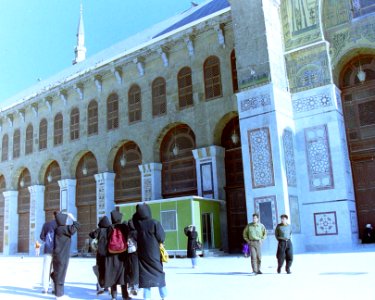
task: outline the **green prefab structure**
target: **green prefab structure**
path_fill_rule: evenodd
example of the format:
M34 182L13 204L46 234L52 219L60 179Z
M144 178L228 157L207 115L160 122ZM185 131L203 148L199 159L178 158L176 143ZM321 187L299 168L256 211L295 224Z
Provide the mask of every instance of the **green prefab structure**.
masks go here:
M130 203L117 205L120 211L123 215L123 220L127 220L131 219L136 210L136 205L146 203L151 207L152 218L160 221L166 233L165 247L170 255L176 255L181 256L186 255L187 238L184 232L184 228L189 225L195 225L200 240L203 246L203 250L218 249L222 247L220 215L221 207L224 201L192 196L187 197L183 197L143 202Z

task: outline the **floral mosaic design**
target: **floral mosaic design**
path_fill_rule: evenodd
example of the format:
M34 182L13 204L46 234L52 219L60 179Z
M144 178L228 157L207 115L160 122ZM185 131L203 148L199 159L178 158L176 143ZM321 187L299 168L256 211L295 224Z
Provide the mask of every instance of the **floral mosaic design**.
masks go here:
M293 141L293 134L291 130L284 130L283 137L283 143L285 162L285 169L288 186L296 187L297 185L296 167L295 164L294 148Z
M337 223L336 212L323 212L319 213L314 213L315 234L315 235L319 236L326 235L337 235L338 233Z
M322 95L317 95L305 98L294 100L292 104L294 113L300 113L310 111L316 109L332 106L332 102L331 98L327 95L321 94Z
M269 233L273 232L277 225L278 220L277 219L277 215L276 196L272 195L273 196L260 197L254 198L254 204L255 212L259 213L260 218L260 222L264 225Z
M309 178L310 190L313 191L326 189L330 189L334 187L334 183L332 171L332 167L328 134L326 125L317 126L305 129L305 140L308 170Z
M259 96L253 97L241 101L241 112L243 112L251 110L270 105L271 103L270 95L261 95Z
M258 188L270 186L274 186L274 181L273 162L271 150L270 137L268 128L261 128L253 130L249 130L248 133L249 146L252 181L253 188Z

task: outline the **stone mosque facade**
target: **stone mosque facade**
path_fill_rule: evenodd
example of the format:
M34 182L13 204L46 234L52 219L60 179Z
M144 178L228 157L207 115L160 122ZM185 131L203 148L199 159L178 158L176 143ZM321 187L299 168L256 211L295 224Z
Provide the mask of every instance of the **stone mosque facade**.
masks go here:
M89 232L95 228L99 217L125 205L194 196L214 201L220 200L221 244L214 247L230 252L239 252L242 242L242 230L256 211L269 234L264 244L264 251L274 252L276 248L273 232L282 213L288 214L293 228L293 240L296 252L350 248L360 243L361 233L367 223L375 223L375 3L367 0L210 0L191 8L89 58L85 54L82 10L73 65L4 102L0 112L0 250L3 254L32 253L44 222L53 218L53 211L65 209L78 216L81 229L73 244L73 251L81 251Z

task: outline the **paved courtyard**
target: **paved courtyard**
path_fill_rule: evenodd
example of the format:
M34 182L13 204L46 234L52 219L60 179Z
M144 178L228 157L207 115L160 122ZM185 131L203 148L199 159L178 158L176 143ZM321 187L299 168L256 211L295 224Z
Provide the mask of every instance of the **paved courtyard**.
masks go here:
M165 266L167 285L170 300L215 299L219 300L232 299L302 299L307 300L312 299L343 300L364 299L375 300L375 245L366 246L351 252L297 254L295 258L291 274L276 274L276 260L274 255L263 256L262 270L264 274L255 276L250 274L250 260L241 256L207 257L199 259L199 267L195 269L190 268L190 260L183 258L171 259ZM10 257L0 257L0 299L54 299L53 294L44 295L41 293L40 280L43 257L30 257L12 256ZM92 266L95 262L93 258L71 258L66 281L66 293L72 299L111 299L107 293L96 297L95 284L95 277L92 271ZM153 288L153 299L160 299L157 290ZM141 293L132 299L143 299Z

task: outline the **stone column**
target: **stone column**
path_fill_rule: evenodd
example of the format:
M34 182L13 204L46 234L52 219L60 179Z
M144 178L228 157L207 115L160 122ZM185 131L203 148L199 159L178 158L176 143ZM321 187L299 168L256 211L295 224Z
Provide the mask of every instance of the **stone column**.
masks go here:
M34 251L35 241L39 239L40 233L43 225L45 221L44 200L44 196L45 186L41 185L28 186L30 194L30 224L29 251L29 255L34 255Z
M60 187L60 210L66 210L71 213L78 219L76 203L76 179L63 179L58 181L58 183ZM72 239L71 252L77 252L77 234L75 234Z
M4 236L3 255L11 255L17 253L18 241L18 215L17 211L18 201L18 191L3 191L4 199Z
M225 149L221 147L217 146L211 146L203 148L192 150L196 163L196 169L197 179L198 195L207 198L220 199L220 200L224 199L225 174L219 174L219 172L223 172L225 168L224 161Z
M162 199L161 190L161 176L162 164L158 163L147 163L149 164L139 165L139 169L142 175L142 201L145 201Z
M115 173L103 172L105 173L96 174L95 177L96 183L97 207L96 205L97 211L97 222L101 216L106 216L110 218L110 212L115 208L114 195L114 182L116 174Z

